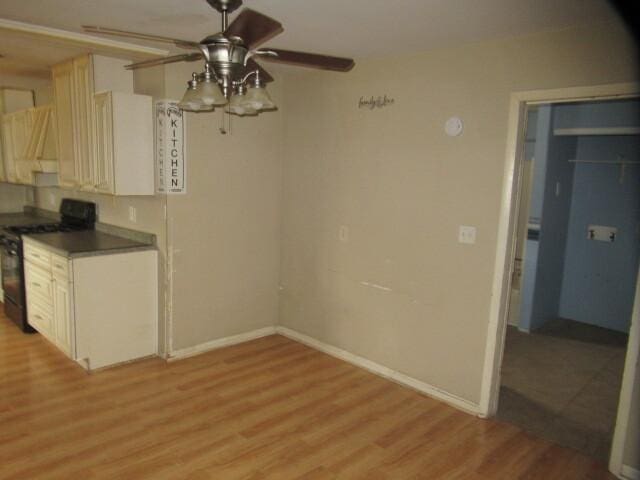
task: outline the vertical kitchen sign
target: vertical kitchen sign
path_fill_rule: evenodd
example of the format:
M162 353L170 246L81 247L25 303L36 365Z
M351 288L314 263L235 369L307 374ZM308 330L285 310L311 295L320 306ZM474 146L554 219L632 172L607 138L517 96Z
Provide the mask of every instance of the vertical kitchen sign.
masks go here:
M157 192L168 194L186 194L186 157L185 134L185 119L182 111L177 105L178 101L166 100L157 100L155 104L155 116L157 183Z

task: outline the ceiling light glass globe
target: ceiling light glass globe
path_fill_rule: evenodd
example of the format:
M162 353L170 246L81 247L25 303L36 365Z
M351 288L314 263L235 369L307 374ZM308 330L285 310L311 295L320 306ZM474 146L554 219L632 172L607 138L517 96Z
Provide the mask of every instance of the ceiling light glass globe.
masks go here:
M251 107L245 100L246 94L234 94L231 99L227 108L227 112L240 116L254 116L258 114L257 110Z
M182 99L177 106L183 110L195 112L209 111L213 111L213 106L205 104L202 100L197 93L196 88L188 87Z
M271 110L276 108L275 104L272 100L265 87L261 86L249 86L245 95L246 98L245 101L247 105L256 110Z
M211 106L221 106L227 104L227 99L223 94L219 86L215 80L210 80L206 79L198 83L196 87L196 93L200 98L204 104Z

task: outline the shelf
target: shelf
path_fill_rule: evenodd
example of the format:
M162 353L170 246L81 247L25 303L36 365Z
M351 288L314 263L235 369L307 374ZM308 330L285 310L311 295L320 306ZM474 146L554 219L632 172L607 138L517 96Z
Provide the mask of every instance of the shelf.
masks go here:
M587 128L556 128L553 132L555 136L595 136L628 135L640 135L640 127L591 127Z

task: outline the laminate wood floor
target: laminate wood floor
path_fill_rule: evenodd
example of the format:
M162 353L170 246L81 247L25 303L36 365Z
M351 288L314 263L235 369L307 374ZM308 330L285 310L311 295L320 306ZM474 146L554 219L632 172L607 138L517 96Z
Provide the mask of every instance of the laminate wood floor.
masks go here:
M88 375L38 335L25 335L0 315L0 478L4 480L58 479L249 480L272 479L519 479L614 479L599 464L574 451L537 439L509 424L477 418L281 336L271 336L168 364L159 359L146 360Z

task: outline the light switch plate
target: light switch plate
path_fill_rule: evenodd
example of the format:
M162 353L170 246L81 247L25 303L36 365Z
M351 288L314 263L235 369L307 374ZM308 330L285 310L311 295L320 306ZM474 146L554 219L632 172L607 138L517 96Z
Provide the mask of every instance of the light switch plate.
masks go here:
M460 225L459 228L458 242L464 244L475 244L476 240L476 235L477 231L476 227L472 226Z

